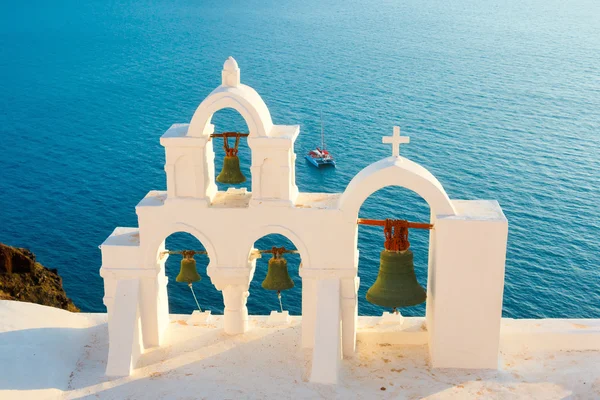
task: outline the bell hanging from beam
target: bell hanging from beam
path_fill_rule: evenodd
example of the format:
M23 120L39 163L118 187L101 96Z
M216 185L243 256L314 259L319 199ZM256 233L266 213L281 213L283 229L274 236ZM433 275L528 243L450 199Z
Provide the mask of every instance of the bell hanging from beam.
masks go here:
M246 178L241 171L239 157L237 156L240 137L237 133L234 148L230 148L228 144L228 138L226 134L224 134L224 147L226 155L223 161L223 167L216 179L218 182L226 184L239 184L245 182Z
M287 265L287 260L282 255L279 249L273 248L273 257L269 260L267 276L262 283L262 288L269 290L275 290L279 292L283 290L291 289L295 285L288 272Z
M177 282L187 283L190 284L201 280L201 277L198 273L196 267L196 262L194 258L194 252L183 251L183 258L180 265L180 271L176 279Z
M377 278L374 284L367 290L366 299L371 303L384 307L393 308L411 306L417 305L423 303L426 299L426 292L419 284L416 278L413 260L413 254L410 250L400 251L393 251L383 250L380 255L380 266Z
M418 305L426 300L426 290L420 286L416 278L414 267L414 257L412 252L408 249L410 245L408 241L408 229L402 221L386 220L384 230L386 237L385 248L380 255L380 266L376 282L367 290L366 298L370 303L384 307L394 308Z

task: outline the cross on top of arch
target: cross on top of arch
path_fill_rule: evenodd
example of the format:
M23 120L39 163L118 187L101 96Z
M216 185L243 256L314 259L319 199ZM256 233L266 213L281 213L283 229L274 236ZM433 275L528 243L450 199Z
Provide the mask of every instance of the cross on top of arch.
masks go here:
M381 141L386 144L392 144L392 152L394 157L399 157L399 150L400 144L406 143L410 143L410 138L406 137L400 136L400 126L394 126L393 131L393 136L384 136Z

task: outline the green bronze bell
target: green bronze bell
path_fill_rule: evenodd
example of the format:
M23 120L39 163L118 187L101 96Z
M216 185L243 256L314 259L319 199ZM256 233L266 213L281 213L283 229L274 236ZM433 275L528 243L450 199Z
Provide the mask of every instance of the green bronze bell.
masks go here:
M426 293L425 289L421 287L417 281L414 268L413 258L413 254L410 250L400 251L393 251L383 250L380 255L380 266L377 278L375 282L369 289L366 295L366 299L371 303L379 306L393 308L417 305L423 303L426 299Z
M267 276L262 283L263 289L280 291L293 288L294 287L294 283L288 272L287 265L287 260L280 255L279 256L275 255L269 260Z
M216 179L218 182L228 184L237 184L245 182L246 180L245 176L242 173L240 167L240 161L238 155L231 156L227 155L224 159L222 169Z
M180 271L176 279L177 282L181 282L190 284L201 280L201 277L198 273L196 267L196 262L192 255L188 255L184 254L184 258L182 259L180 267Z

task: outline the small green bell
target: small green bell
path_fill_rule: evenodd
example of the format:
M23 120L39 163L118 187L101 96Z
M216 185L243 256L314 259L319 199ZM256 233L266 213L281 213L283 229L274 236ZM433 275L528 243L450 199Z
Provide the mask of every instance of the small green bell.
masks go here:
M393 251L383 250L380 255L380 266L377 278L375 282L369 289L366 295L366 299L371 303L379 306L393 308L417 305L423 303L426 299L426 291L421 287L417 281L414 268L413 258L413 254L410 250L400 251Z
M238 184L242 183L246 181L245 177L241 171L240 166L240 161L238 155L234 156L225 156L223 162L223 167L216 179L218 182L226 184Z
M186 255L184 252L184 257L181 262L180 267L180 271L176 279L177 282L182 282L190 284L201 280L201 277L198 273L196 267L196 262L192 255Z
M280 291L293 288L294 287L294 283L288 272L287 265L287 260L280 255L278 256L274 255L269 261L267 275L262 284L263 289Z

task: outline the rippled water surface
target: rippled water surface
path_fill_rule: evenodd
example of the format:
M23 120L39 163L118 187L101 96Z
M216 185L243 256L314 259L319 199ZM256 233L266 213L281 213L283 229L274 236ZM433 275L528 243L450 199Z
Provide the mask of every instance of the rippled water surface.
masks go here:
M432 170L454 199L498 199L510 223L504 307L506 317L600 317L600 188L600 3L596 1L510 1L499 5L473 1L399 1L206 2L179 0L131 1L23 1L0 4L0 242L31 248L45 266L58 268L68 293L84 311L104 311L99 246L116 226L136 226L135 204L151 189L165 189L164 154L158 138L172 123L189 121L197 105L218 84L223 61L232 54L240 64L243 82L252 86L264 97L276 124L301 124L301 134L297 141L297 183L302 191L341 192L359 170L391 152L381 141L397 123L412 142L402 147L402 154ZM430 210L425 202L406 189L392 188L376 192L363 206L360 216L374 218L394 217L426 221ZM381 229L360 227L361 314L382 312L364 300L364 293L375 280L383 237ZM300 156L318 142L319 112L323 112L328 147L338 158L338 170L315 171ZM266 260L259 260L248 303L251 314L264 314L278 306L276 296L259 288L266 273ZM190 312L194 304L187 287L174 284L179 262L173 256L168 265L171 312ZM203 279L196 287L202 306L222 313L222 298L206 276L206 259L197 258ZM426 285L428 235L414 231L411 236L419 281ZM284 294L284 304L296 315L302 308L297 255L288 261L297 286ZM243 119L226 109L214 115L217 130L245 129ZM177 233L166 241L169 248L201 247L195 240ZM260 240L257 247L285 244L285 239L273 235ZM424 306L405 310L408 315L424 314ZM242 161L247 172L249 155L243 151Z

